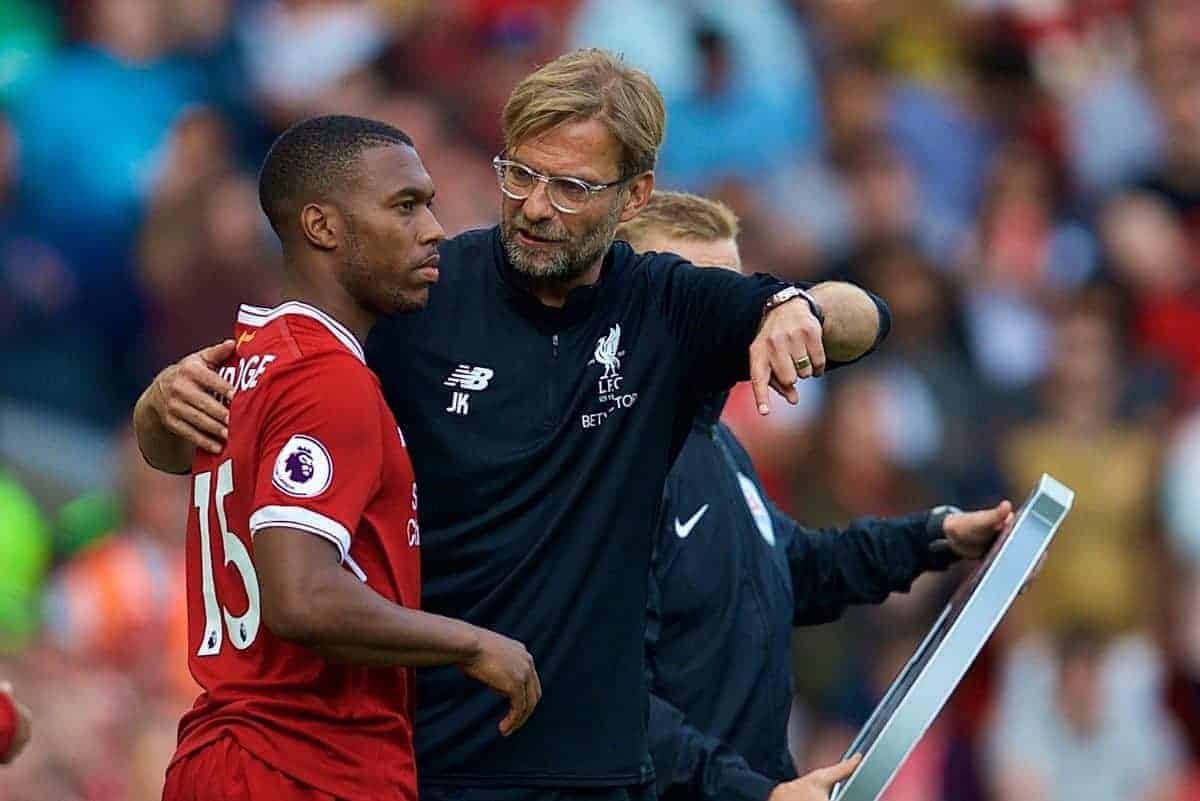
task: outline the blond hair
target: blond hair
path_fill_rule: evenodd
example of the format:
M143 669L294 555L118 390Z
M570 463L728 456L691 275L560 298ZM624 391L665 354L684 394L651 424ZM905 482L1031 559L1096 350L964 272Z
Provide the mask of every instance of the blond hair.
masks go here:
M735 213L722 202L683 192L654 190L647 204L638 215L618 228L616 237L629 242L637 249L654 235L695 241L710 242L736 238L739 232L739 221Z
M666 113L663 98L658 88L646 73L628 65L608 51L593 48L579 50L556 58L523 79L512 92L502 113L506 150L510 155L517 146L566 122L579 120L598 119L621 145L621 179L653 169L664 134Z

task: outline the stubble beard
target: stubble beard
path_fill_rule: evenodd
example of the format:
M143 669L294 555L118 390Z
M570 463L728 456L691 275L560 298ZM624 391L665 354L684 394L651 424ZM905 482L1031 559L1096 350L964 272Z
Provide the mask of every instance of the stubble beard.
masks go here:
M606 254L613 241L623 204L614 203L605 218L576 242L567 241L551 252L532 251L523 247L518 240L518 221L525 222L519 213L511 218L503 218L501 228L502 241L508 261L517 272L541 284L558 285L571 283L584 274ZM524 228L534 235L551 239L561 239L566 233L562 226L524 224Z

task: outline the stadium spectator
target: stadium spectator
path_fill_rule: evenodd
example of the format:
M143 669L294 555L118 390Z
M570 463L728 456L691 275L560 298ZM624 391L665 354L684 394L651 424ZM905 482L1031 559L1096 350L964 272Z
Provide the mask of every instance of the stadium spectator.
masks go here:
M999 390L1019 394L1044 373L1048 366L1050 330L1046 304L1061 294L1079 288L1093 275L1095 256L1090 233L1062 216L1050 165L1038 151L1021 143L1002 148L994 162L978 220L966 243L959 268L966 295L968 341L985 380Z
M1195 8L1178 0L1158 0L1147 4L1145 13L1153 16L1147 24L1158 27L1161 40L1157 49L1148 53L1153 58L1148 67L1151 94L1162 129L1161 157L1145 167L1135 181L1138 186L1162 196L1182 219L1188 231L1193 257L1200 253L1200 121L1200 37L1195 31Z
M253 177L237 169L229 125L214 109L197 107L184 114L174 127L164 165L140 232L138 271L147 301L147 357L155 364L176 359L228 334L228 323L212 313L212 309L235 308L240 303L262 304L277 296L280 277L278 249L271 244L269 229L259 211L256 186Z
M1010 429L1001 448L1003 471L1011 487L1032 487L1043 472L1050 473L1074 488L1078 496L1041 578L1026 595L1033 626L1039 630L1060 630L1071 624L1087 624L1109 634L1147 626L1150 599L1142 588L1154 585L1150 570L1154 540L1145 511L1153 506L1160 439L1141 417L1122 417L1122 402L1132 378L1124 379L1117 344L1122 336L1113 295L1103 290L1089 293L1059 308L1050 352L1051 372L1042 394L1041 414Z
M31 400L60 404L101 424L124 418L129 379L138 374L130 357L142 324L132 249L166 138L179 112L202 95L193 73L169 59L166 5L155 0L98 0L80 5L84 40L56 54L13 99L10 112L18 143L19 178L17 196L24 234L48 245L42 257L44 281L54 279L60 296L42 320L23 329L18 337L20 359L56 368L43 381L28 383L16 391ZM85 365L105 365L108 377L88 376Z
M989 747L991 755L990 778L998 801L1151 801L1161 798L1181 779L1182 755L1178 734L1162 708L1155 684L1161 681L1161 665L1147 643L1138 639L1116 641L1086 626L1072 626L1048 641L1040 639L1027 640L1009 655Z
M179 531L180 510L188 505L188 486L176 478L151 469L142 460L132 436L128 431L122 439L118 471L121 476L119 494L122 519L118 529L104 532L52 575L45 594L45 634L61 653L80 662L126 672L140 685L183 704L195 695L195 688L182 657L186 643L186 606L184 602L184 544Z
M1194 334L1200 325L1200 253L1189 251L1186 232L1179 215L1162 197L1143 191L1115 195L1104 206L1096 220L1113 277L1127 295L1132 342L1140 356L1175 383L1169 390L1177 408L1186 408L1200 399L1200 344ZM1159 392L1163 391L1161 377L1157 382Z

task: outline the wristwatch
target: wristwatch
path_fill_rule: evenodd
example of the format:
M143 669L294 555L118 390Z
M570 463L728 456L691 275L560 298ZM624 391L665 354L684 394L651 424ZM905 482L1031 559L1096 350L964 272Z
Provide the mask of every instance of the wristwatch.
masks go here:
M777 292L766 301L763 308L763 315L783 304L796 298L803 298L807 303L813 315L820 324L824 324L824 314L819 304L809 291L796 286L789 286Z
M952 552L951 542L944 532L944 522L946 517L952 514L963 513L959 507L951 505L940 505L930 510L926 528L930 541L929 547L932 552Z

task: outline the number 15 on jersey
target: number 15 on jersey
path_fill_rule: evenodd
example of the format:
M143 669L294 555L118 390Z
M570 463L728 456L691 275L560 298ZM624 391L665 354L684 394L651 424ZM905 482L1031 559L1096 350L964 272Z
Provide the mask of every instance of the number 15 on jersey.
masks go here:
M200 536L200 554L205 622L203 636L197 652L197 656L210 656L220 653L226 630L235 649L244 650L255 642L260 624L260 594L257 574L246 546L235 533L229 530L224 501L233 491L233 460L226 460L217 468L215 495L213 491L213 470L194 475L194 504L197 510ZM218 601L214 577L211 526L211 513L214 506L220 530L225 565L232 564L241 577L249 603L244 614L234 615Z

